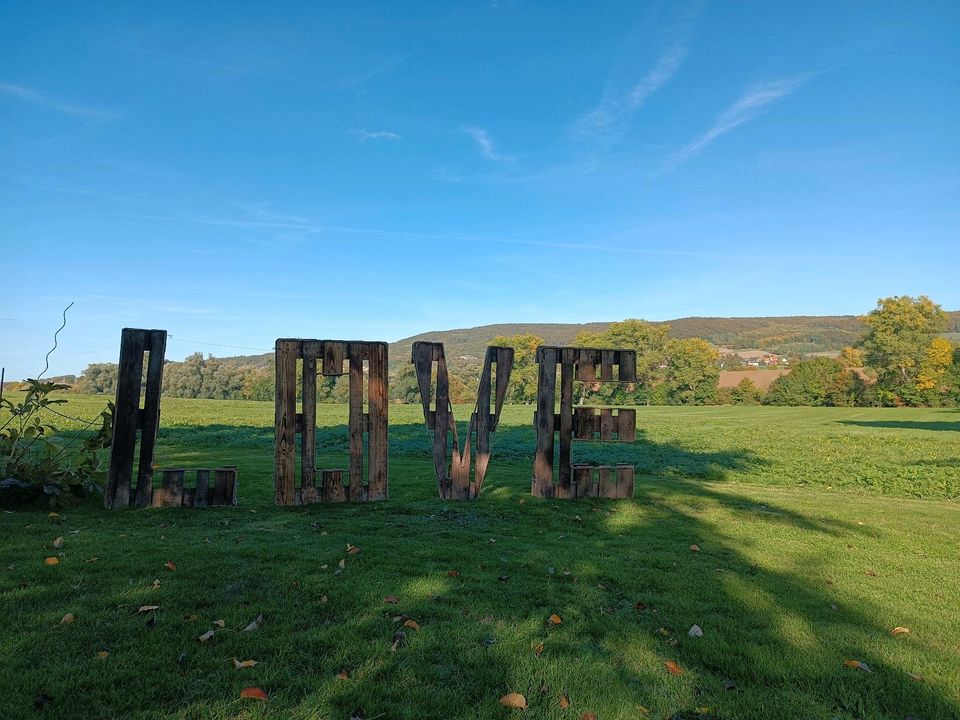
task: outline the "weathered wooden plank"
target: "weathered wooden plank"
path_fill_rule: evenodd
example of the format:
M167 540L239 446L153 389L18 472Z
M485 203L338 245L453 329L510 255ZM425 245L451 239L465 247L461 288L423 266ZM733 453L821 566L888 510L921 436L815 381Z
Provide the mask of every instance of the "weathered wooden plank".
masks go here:
M171 480L169 486L166 504L175 507L179 507L183 505L183 497L185 473L185 468L177 468L171 471Z
M633 408L617 408L617 439L622 442L633 442L636 437L636 410Z
M167 333L163 329L146 331L144 346L149 352L144 403L143 409L139 415L140 435L140 445L135 504L139 507L145 507L151 504L153 477L153 461L160 416L160 400Z
M613 472L611 467L607 466L602 466L598 468L599 481L598 496L606 498L617 498L617 475Z
M554 434L555 430L554 417L554 409L556 397L556 367L558 356L558 348L545 346L537 349L538 376L537 408L535 418L536 444L531 486L531 493L536 496L553 497Z
M564 348L560 350L561 368L560 412L559 433L559 459L558 480L555 490L557 497L564 498L570 498L571 472L571 445L573 426L573 383L577 357L577 350L569 348Z
M511 377L515 354L513 347L496 347L496 366L495 407L493 412L494 418L490 425L491 432L496 431Z
M614 435L616 428L615 420L612 409L606 408L601 408L599 413L600 423L600 441L610 441L614 440Z
M206 468L196 469L196 484L194 498L194 506L200 508L207 507L208 503L209 489L209 481L210 471Z
M349 363L349 413L348 424L350 455L349 466L349 500L356 502L361 500L363 495L363 471L364 467L363 456L364 441L363 400L363 359L364 353L361 343L352 343L348 345L347 351Z
M317 394L316 389L317 361L322 349L321 342L313 340L304 340L303 345L302 388L301 396L302 400L301 455L301 494L302 502L307 503L316 501L317 491L315 483L316 463L315 451L316 447L316 412Z
M436 414L431 408L431 402L432 390L431 386L433 363L433 357L436 343L418 341L413 343L411 360L416 372L425 422L428 430L434 430Z
M322 374L325 376L337 376L345 374L343 367L346 348L346 343L339 341L328 341L322 342L323 354Z
M478 387L478 392L475 411L471 416L468 428L468 439L467 448L469 448L470 431L475 428L476 436L476 456L473 487L468 491L470 499L476 498L482 488L490 458L490 438L491 428L495 426L497 422L496 414L491 415L490 408L491 402L493 370L492 363L497 362L498 378L499 384L499 355L494 347L488 347Z
M633 465L618 464L616 467L617 481L617 498L632 498L634 493L635 473L635 469Z
M213 505L225 505L232 504L232 498L234 482L236 470L228 467L219 467L214 470L215 485Z
M131 493L131 481L139 420L139 403L146 330L123 328L121 339L110 463L104 497L105 508L124 508L129 506Z
M613 373L613 368L616 363L618 353L614 350L601 350L601 369L600 380L603 382L610 382L614 380Z
M325 469L321 471L323 487L323 497L325 502L330 503L338 503L347 501L347 487L343 482L343 470L339 469Z
M446 499L450 499L452 494L452 482L447 464L447 436L452 420L449 396L448 372L442 344L435 344L434 353L439 355L436 361L437 365L436 388L436 410L433 455L440 497Z
M593 440L595 432L595 409L591 407L578 407L574 409L574 418L573 435L576 440Z
M619 350L619 357L618 378L619 382L637 382L636 365L636 352L633 350Z
M389 409L388 386L388 347L385 342L368 343L368 407L368 481L366 499L370 501L386 500L388 496L388 413Z
M573 497L577 498L588 497L594 495L593 488L593 467L586 465L575 465L573 469L574 480Z
M295 503L294 492L296 488L295 475L296 466L295 449L296 399L296 367L297 356L300 351L300 343L296 340L277 339L275 349L275 367L276 373L275 398L275 500L278 505L291 505Z

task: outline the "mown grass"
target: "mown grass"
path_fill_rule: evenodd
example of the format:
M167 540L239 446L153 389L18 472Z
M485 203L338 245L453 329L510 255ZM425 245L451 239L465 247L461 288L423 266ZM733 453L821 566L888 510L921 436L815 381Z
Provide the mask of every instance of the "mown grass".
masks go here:
M108 512L86 505L49 520L44 510L0 515L0 675L4 717L578 718L587 711L603 718L659 718L699 707L720 718L947 718L960 716L960 613L960 518L957 511L960 414L948 411L781 408L640 408L638 443L576 448L579 458L630 460L640 469L634 501L563 502L530 498L531 408L507 408L483 496L470 504L437 500L428 438L417 407L391 406L390 501L378 504L282 509L272 506L272 404L164 399L159 465L239 465L241 506L234 508ZM341 465L345 453L344 408L319 407L321 466ZM523 692L531 706L525 713L501 707L497 698L508 692ZM391 652L398 615L414 619L421 629L406 629L406 644ZM102 398L71 398L70 413L88 417ZM239 700L240 689L254 685L267 691L270 701ZM220 618L227 625L205 644L196 639ZM261 612L265 623L253 633L239 631ZM235 670L232 658L259 660L257 667ZM868 664L870 673L842 665L852 658ZM705 630L702 639L686 635L694 622ZM684 672L672 676L663 664L672 659ZM38 712L32 702L40 695L53 699ZM154 613L137 614L141 605L160 605ZM59 624L67 612L77 615L74 624ZM909 627L910 634L890 635L895 626Z

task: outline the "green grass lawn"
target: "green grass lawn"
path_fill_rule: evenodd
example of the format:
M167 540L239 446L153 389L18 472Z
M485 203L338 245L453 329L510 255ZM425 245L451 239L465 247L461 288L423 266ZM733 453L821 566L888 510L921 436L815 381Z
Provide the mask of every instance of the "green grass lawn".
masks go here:
M582 718L662 718L699 708L705 718L960 718L960 412L943 410L770 408L638 408L638 441L630 445L577 445L574 458L634 462L639 470L634 501L553 501L528 495L533 436L530 407L506 408L482 497L471 503L438 500L427 433L418 406L391 406L390 500L386 503L277 509L272 503L272 403L164 399L157 461L160 466L237 464L240 472L240 507L106 512L92 505L68 509L52 521L43 510L0 514L0 716L80 718ZM319 406L321 466L342 466L346 455L345 408ZM104 398L70 396L69 413L88 418L104 405ZM524 694L528 710L507 710L497 700L510 691ZM393 651L394 636L408 617L418 624ZM268 702L238 697L248 685L264 689ZM260 613L265 621L257 631L241 632ZM235 669L232 659L259 661L253 668ZM873 672L843 666L846 659L864 662ZM687 635L692 624L703 627L703 638ZM42 696L53 700L37 711L33 701ZM668 673L667 661L677 662L682 674ZM214 639L197 641L210 628Z

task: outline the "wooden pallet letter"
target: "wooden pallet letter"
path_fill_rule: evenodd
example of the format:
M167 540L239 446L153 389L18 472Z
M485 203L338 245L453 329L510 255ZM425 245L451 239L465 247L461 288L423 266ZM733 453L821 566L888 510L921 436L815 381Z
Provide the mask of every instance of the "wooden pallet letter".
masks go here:
M470 419L467 436L461 453L455 419L449 397L448 372L442 343L417 341L413 344L411 362L415 365L426 427L434 433L433 455L440 498L450 500L473 499L479 495L489 464L491 450L489 437L497 428L513 366L514 350L509 347L488 346L479 384L477 402ZM453 432L453 450L449 465L447 459L448 430ZM471 480L471 457L474 438L476 450L473 476ZM491 413L492 378L496 376L494 406ZM436 391L432 393L432 376L436 363ZM431 396L435 397L435 410L431 410Z

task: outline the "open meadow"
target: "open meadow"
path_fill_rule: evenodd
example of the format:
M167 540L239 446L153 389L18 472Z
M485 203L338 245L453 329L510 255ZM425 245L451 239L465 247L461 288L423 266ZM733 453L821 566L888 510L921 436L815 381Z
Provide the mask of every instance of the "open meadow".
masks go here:
M238 465L240 505L230 508L103 511L95 501L59 511L23 510L0 513L0 716L60 718L583 718L894 718L957 718L960 706L960 411L923 409L728 407L638 407L636 443L577 444L574 459L634 463L638 473L633 501L535 499L529 493L534 436L531 405L505 408L482 495L473 503L438 500L428 433L418 405L391 405L389 502L281 509L273 505L273 403L164 398L156 460L158 467ZM318 466L344 468L347 454L346 407L319 405ZM105 397L68 395L63 412L89 419L105 406ZM507 709L498 700L509 692L525 695L527 710ZM263 689L270 700L239 698L250 685ZM243 629L261 614L264 622L249 633ZM77 423L52 417L67 433Z

